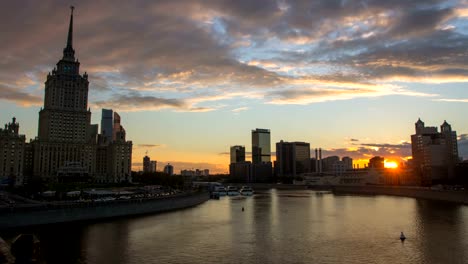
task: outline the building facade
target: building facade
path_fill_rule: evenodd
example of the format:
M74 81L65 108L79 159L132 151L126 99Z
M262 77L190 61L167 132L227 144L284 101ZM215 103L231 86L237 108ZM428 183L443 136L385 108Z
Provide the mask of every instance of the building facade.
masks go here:
M120 124L120 116L114 112L114 118L112 122L112 110L102 109L101 135L97 134L99 126L90 124L91 112L88 106L88 91L89 84L87 72L80 74L80 63L75 57L75 51L73 47L73 7L72 9L66 46L63 51L63 56L52 71L47 76L45 84L44 106L39 113L39 120L38 137L31 143L33 156L32 169L33 176L49 181L57 181L59 172L63 175L69 175L61 172L76 171L88 175L91 180L101 182L113 182L130 181L131 169L132 142L125 139L125 131Z
M450 181L454 178L454 169L459 160L458 153L457 136L456 131L452 131L451 126L445 120L441 127L441 132L439 133L436 127L426 127L423 121L419 119L415 124L415 134L411 136L412 148L413 166L416 174L420 176L422 185L430 185L434 183Z
M230 151L230 163L243 162L245 161L245 147L243 146L238 145L234 146L231 146Z
M255 164L265 162L271 162L271 149L270 130L266 129L261 129L257 128L256 130L252 130L252 163Z
M164 173L169 174L167 175L172 176L174 173L174 168L171 164L167 163L169 164L165 165L164 169Z
M110 142L112 141L113 133L113 110L111 109L102 109L101 122L101 134L105 139L105 141Z
M301 174L310 172L310 144L303 142L287 142L281 141L276 144L276 156L277 164L278 168L276 170L279 177L295 177Z
M0 129L0 184L5 185L22 185L24 181L24 177L23 173L24 169L24 160L26 155L25 150L25 136L19 134L19 125L16 121L16 118L13 117L11 123L5 124L4 129Z

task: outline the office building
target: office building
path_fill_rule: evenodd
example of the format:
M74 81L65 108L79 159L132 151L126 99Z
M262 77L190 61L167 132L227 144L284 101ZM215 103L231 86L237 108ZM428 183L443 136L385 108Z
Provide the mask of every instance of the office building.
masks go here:
M151 167L150 161L150 157L146 155L143 158L143 173L149 173L150 171L150 165Z
M230 151L230 163L243 162L245 161L245 148L246 147L237 145L235 146L231 146Z
M303 142L287 142L281 141L276 144L276 158L278 167L277 171L279 177L295 177L301 174L310 172L310 144Z
M252 163L255 164L265 162L271 162L271 147L270 134L270 130L266 129L261 129L257 128L256 130L252 130Z
M156 172L157 170L157 161L150 161L150 172Z
M101 134L105 139L106 142L111 142L113 137L113 110L109 109L102 109L101 122Z
M413 164L416 174L420 176L422 185L430 185L434 183L443 183L452 180L454 177L454 169L459 160L458 153L457 136L456 131L452 131L451 125L449 125L445 120L441 127L441 132L439 133L436 127L426 127L423 121L419 119L415 124L415 134L411 136L412 150Z
M383 169L385 164L384 161L385 161L384 157L376 156L369 160L368 167L370 168L379 169Z
M174 169L172 165L168 163L164 168L164 173L169 174L167 175L172 176L174 172Z

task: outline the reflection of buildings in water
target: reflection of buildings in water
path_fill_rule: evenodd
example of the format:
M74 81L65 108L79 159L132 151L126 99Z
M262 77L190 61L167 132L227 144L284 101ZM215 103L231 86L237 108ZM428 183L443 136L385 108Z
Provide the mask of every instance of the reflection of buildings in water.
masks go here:
M86 247L85 252L85 257L87 262L94 263L127 263L127 251L129 247L129 240L128 242L129 234L128 227L129 219L123 219L107 223L100 223L91 225L84 230L84 235L82 239L83 243Z
M450 263L465 263L468 256L465 252L468 241L467 230L463 225L463 214L462 209L466 210L463 206L451 203L422 200L417 200L416 211L416 234L415 241L421 249L417 251L424 253L422 257L425 263L446 263L446 260L450 260Z

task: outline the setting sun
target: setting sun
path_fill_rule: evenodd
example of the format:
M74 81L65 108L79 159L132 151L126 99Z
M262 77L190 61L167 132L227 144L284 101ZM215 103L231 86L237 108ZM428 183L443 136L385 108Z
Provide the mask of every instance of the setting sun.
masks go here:
M390 168L394 169L399 167L398 166L397 162L393 161L389 161L385 160L384 163L385 168Z

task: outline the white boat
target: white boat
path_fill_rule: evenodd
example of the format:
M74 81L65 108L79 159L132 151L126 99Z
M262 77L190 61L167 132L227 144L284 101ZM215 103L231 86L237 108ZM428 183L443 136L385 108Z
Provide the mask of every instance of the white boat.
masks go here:
M240 194L244 196L249 196L253 195L254 191L253 190L250 186L243 186L240 190Z
M228 186L227 191L227 195L230 196L236 196L240 194L237 187L235 186Z
M217 186L214 188L213 195L224 196L228 195L227 194L227 191L225 187L223 186Z

